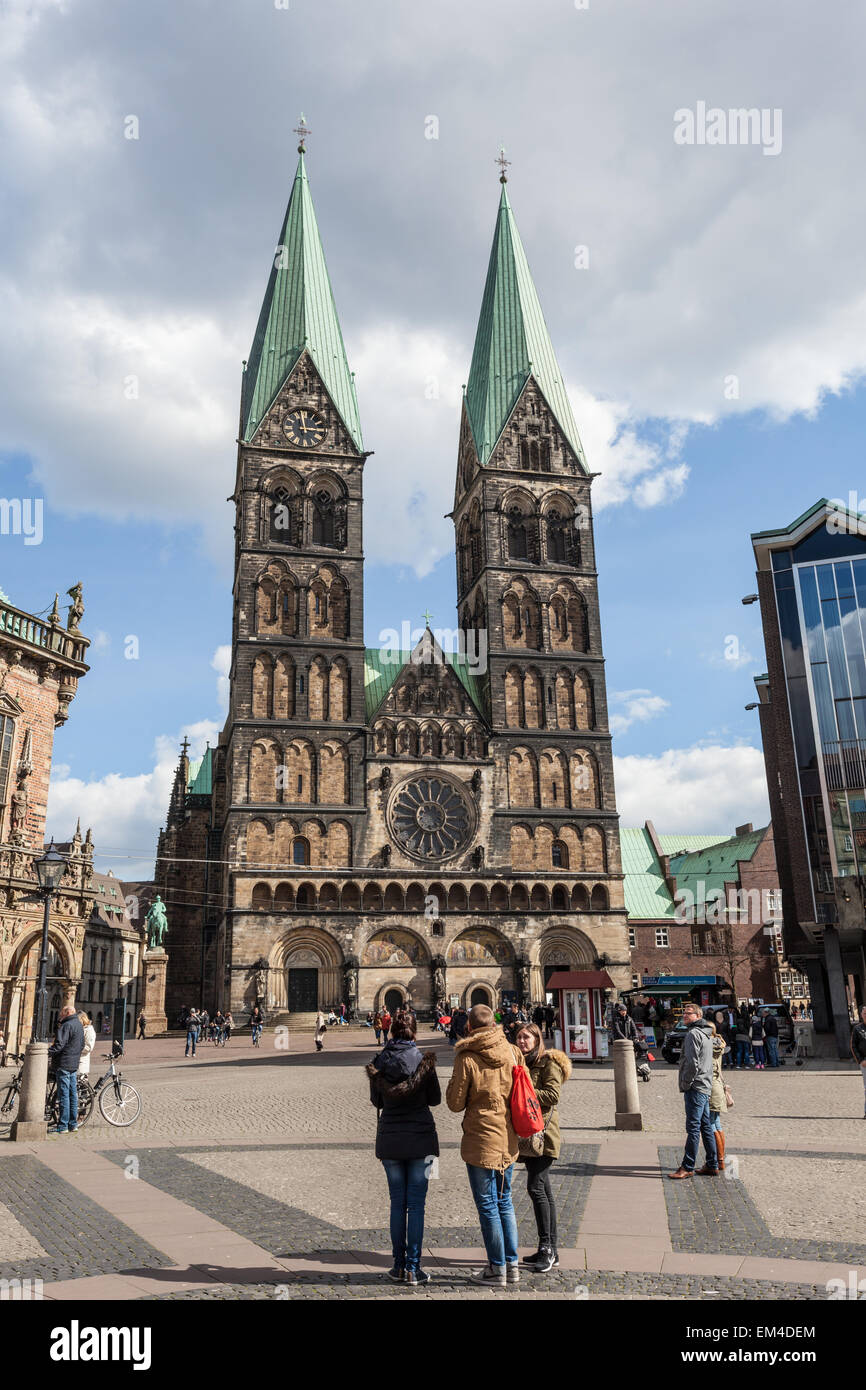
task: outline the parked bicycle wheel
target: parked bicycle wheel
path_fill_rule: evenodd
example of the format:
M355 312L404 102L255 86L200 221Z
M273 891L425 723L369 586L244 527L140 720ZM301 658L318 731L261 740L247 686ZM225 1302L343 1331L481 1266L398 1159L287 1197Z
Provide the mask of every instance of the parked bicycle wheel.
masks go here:
M16 1078L0 1091L0 1135L7 1135L18 1116L20 1093L19 1085Z
M100 1090L98 1101L100 1112L108 1123L123 1128L133 1123L140 1116L142 1105L141 1096L131 1084L119 1078L116 1078Z
M80 1076L78 1082L78 1125L85 1125L90 1118L93 1111L95 1098L93 1089L86 1077Z

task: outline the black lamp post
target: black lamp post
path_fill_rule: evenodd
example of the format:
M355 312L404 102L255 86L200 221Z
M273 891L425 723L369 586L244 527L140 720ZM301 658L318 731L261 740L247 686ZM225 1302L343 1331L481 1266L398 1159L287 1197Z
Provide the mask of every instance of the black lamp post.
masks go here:
M38 984L32 1041L46 1041L45 1032L47 1020L47 977L50 903L53 895L59 887L67 862L56 850L52 839L49 848L41 859L36 860L34 865L40 889L44 899L44 909Z

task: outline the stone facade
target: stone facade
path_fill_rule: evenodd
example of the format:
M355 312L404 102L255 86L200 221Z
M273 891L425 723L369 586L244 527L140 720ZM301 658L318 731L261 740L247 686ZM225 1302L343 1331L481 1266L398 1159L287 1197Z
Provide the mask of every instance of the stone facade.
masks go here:
M383 658L364 647L362 518L364 455L346 430L309 353L305 350L251 437L239 443L230 710L218 747L209 753L213 783L209 802L191 795L185 752L158 852L156 879L170 917L167 1013L197 1002L229 1008L240 1022L260 997L272 1016L302 1015L343 1000L363 1012L404 997L426 1012L440 999L497 1003L504 992L537 1001L554 968L607 968L619 989L631 982L604 675L590 500L591 477L574 454L531 375L487 464L479 467L464 406L453 517L457 542L458 623L466 639L467 660L445 658L429 627L413 652L382 678ZM314 412L324 427L312 449L291 443L291 415L300 409Z
M78 631L79 599L75 600L67 626L62 623L57 603L48 619L39 619L4 602L0 604L0 1022L10 1051L21 1051L30 1038L35 1005L43 911L33 864L44 852L45 818L55 729L65 722L81 676L88 670L85 657L89 641ZM83 842L79 832L65 849L70 861L51 908L49 944L49 1023L64 1002L74 1000L80 979L84 932L93 901L93 847L89 833Z

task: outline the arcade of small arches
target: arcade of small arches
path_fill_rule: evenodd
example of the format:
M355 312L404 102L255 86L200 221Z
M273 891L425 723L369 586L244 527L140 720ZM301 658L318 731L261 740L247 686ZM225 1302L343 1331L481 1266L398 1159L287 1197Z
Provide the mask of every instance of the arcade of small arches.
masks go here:
M543 602L533 586L523 575L515 575L501 597L501 620L503 645L506 649L535 650L589 655L591 650L587 601L578 588L570 579L561 578ZM487 614L484 598L478 589L473 605L466 603L461 611L461 626L467 630L481 631L487 629Z
M331 470L321 469L305 480L295 470L282 466L263 477L259 525L260 540L265 543L276 544L298 549L320 546L331 550L345 550L347 543L348 494L344 482Z
M547 685L536 667L524 668L514 665L508 667L504 675L505 715L506 727L531 729L554 728L587 731L595 730L597 726L593 682L588 673L582 670L575 673L565 668L558 670L547 678Z
M455 721L425 720L420 723L408 720L397 722L382 718L373 725L374 750L378 755L467 759L480 759L487 756L487 741L482 726L477 722L462 723Z
M548 825L515 824L511 829L511 862L515 869L534 871L558 870L587 873L604 873L608 869L605 836L598 826L559 825L555 829Z
M301 583L283 559L272 559L255 580L255 626L257 634L346 640L350 634L350 593L348 584L335 565L322 564L305 584Z
M334 820L327 824L320 819L309 819L301 822L282 818L275 821L267 817L257 817L250 821L246 831L242 862L247 869L281 867L289 864L301 867L350 867L352 862L352 834L350 826L344 820Z
M317 748L309 739L295 738L284 745L274 739L258 739L252 744L249 755L248 798L251 803L279 804L283 802L332 805L350 804L351 760L344 744L334 738L326 741Z
M504 990L516 990L523 998L540 998L547 980L556 970L593 968L598 953L585 933L571 927L555 927L547 931L520 957L506 934L493 925L460 926L449 941L431 949L426 941L410 928L400 925L360 934L348 955L335 937L323 929L304 925L293 929L274 943L268 957L267 1007L271 1013L306 1013L335 1004L347 996L359 1010L393 1009L407 1003L428 1010L438 999L457 994L465 1007L478 1003L497 1004Z
M250 666L251 694L251 708L253 717L265 719L293 719L301 700L306 697L308 718L323 721L347 721L351 716L351 678L347 662L342 656L330 661L319 653L309 661L305 670L297 672L294 658L288 653L267 651L256 654Z
M466 592L479 578L486 559L496 561L501 557L534 565L579 567L581 563L580 538L574 500L561 490L553 490L538 498L523 488L512 488L499 499L494 515L494 555L485 554L484 519L479 501L475 499L459 524L457 534L458 578L461 593ZM539 465L545 450L549 461L549 440L521 440L530 467Z
M441 882L426 886L414 882L405 887L399 883L336 883L247 881L239 880L237 891L237 906L243 908L246 897L252 910L261 912L310 911L366 913L417 913L430 921L432 934L440 935L441 917L450 913L545 912L571 912L596 913L609 911L609 893L605 883L584 882L575 884L555 883L514 884L494 883L489 887L481 882L451 884L447 889ZM310 847L304 837L300 852Z
M561 750L554 748L543 749L539 754L527 747L516 747L509 752L508 763L509 806L514 807L547 807L601 809L598 764L594 754L583 749L568 756Z

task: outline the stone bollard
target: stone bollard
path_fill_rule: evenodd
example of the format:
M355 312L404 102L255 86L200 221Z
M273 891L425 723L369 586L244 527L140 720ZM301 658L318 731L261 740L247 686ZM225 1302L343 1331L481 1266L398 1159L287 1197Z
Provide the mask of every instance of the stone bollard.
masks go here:
M18 1115L11 1128L11 1140L21 1142L44 1140L47 1135L47 1122L45 1118L46 1096L48 1076L48 1042L37 1042L26 1045L24 1067L19 1103Z
M641 1113L633 1042L626 1039L617 1039L613 1044L615 1099L615 1130L642 1130L642 1117Z

